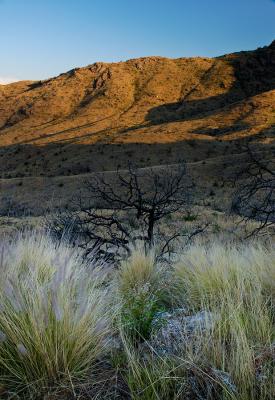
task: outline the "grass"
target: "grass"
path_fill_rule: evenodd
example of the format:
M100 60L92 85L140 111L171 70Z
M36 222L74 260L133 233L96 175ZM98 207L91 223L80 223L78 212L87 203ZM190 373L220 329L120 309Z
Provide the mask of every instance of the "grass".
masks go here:
M213 331L206 336L203 356L212 367L228 372L238 388L238 392L241 399L262 398L272 398L274 394L274 377L275 367L274 363L275 315L275 252L255 244L241 247L227 247L216 244L209 248L194 246L185 254L181 262L174 269L174 279L177 284L176 295L182 303L187 304L191 312L202 310L208 310L219 317ZM257 360L265 358L265 362L259 367ZM258 380L260 374L264 381Z
M118 316L123 330L134 340L144 340L149 339L152 325L152 321L156 313L164 307L165 288L164 281L164 270L156 264L154 252L150 251L146 254L142 248L133 249L131 256L127 260L122 262L116 278L116 297L119 304L119 312Z
M29 398L35 394L35 398L52 388L67 387L72 388L85 380L88 373L92 373L98 360L104 353L105 342L108 332L108 317L105 304L106 293L101 286L102 277L99 269L89 266L82 262L80 256L64 244L56 245L48 237L37 237L33 235L26 238L21 237L16 243L9 244L5 243L1 251L1 265L0 300L1 304L0 323L1 342L0 347L0 381L3 387L17 393L27 393Z
M63 243L54 243L48 236L33 233L19 236L12 241L2 241L0 256L0 390L7 398L42 399L49 393L56 394L54 398L113 399L111 398L155 400L190 398L197 399L270 400L274 398L275 382L275 253L273 246L265 247L257 243L242 245L226 244L219 242L209 245L191 245L174 265L164 267L157 262L153 251L145 253L141 248L133 249L131 256L121 263L120 267L106 276L99 265L91 259L87 265L80 254ZM197 326L186 340L182 329L174 339L176 347L173 351L160 351L153 338L164 325L155 325L157 316L164 313L173 314L175 309L185 310L185 315L193 316L199 312L206 311L214 318L205 327ZM114 338L119 345L112 345Z
M187 314L192 315L203 310L214 316L214 325L210 324L206 331L200 327L194 332L187 345L181 345L185 341L180 342L176 354L163 356L149 343L138 352L137 347L122 324L123 334L129 369L127 379L133 398L155 399L176 398L183 391L187 393L194 392L208 393L206 398L233 399L248 400L252 398L267 399L274 399L275 381L275 325L275 251L253 243L245 246L222 245L217 243L211 246L191 246L173 268L166 280L170 294L170 305L162 301L163 310L168 309L173 304L186 309ZM157 279L153 263L143 257L143 263L129 262L127 266L127 277L132 277L123 281L123 292L128 288L133 296L133 278L140 289L139 282L153 282L152 287ZM133 308L138 306L136 293L130 303L125 303L129 313ZM151 316L142 304L139 310L144 316L143 323ZM130 318L140 322L140 316L133 312ZM164 287L159 279L159 290L162 291ZM188 387L191 375L193 387ZM150 308L150 297L145 300ZM140 276L147 279L138 280ZM147 356L144 360L144 351Z

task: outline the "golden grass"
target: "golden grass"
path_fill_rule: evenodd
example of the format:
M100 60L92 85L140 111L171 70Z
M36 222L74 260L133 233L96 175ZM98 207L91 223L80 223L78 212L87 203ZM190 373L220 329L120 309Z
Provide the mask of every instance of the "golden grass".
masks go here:
M118 272L118 284L120 292L125 292L132 291L136 288L144 285L149 283L155 290L160 280L160 275L161 271L156 264L155 260L155 256L152 250L146 254L142 248L135 248L132 252L131 256L126 260L122 262L120 268Z

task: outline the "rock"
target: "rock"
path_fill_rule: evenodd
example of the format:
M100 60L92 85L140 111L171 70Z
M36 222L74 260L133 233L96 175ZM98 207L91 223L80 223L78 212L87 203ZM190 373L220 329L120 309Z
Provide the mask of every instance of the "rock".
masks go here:
M178 354L182 348L192 341L190 339L195 339L199 331L202 332L212 329L217 318L214 314L208 311L202 311L192 315L186 315L186 309L177 309L170 313L166 312L157 314L153 321L153 332L151 340L151 346L158 351L169 354Z
M123 344L121 339L119 335L112 335L106 339L105 344L105 345L107 352L111 351L112 352L118 352L123 351Z
M270 372L269 367L270 363L274 365L275 363L275 342L273 342L265 347L261 349L261 350L255 359L255 375L257 383L261 385L265 383L269 378Z
M189 371L189 375L187 377L186 385L188 392L188 394L186 398L191 399L203 400L212 399L219 399L224 398L224 392L227 392L229 398L239 398L237 388L233 381L232 377L229 373L222 370L211 368L205 370L199 369L195 374L191 371Z
M223 387L225 387L232 393L237 393L237 388L233 381L233 380L229 373L228 373L224 371L212 368L211 371L214 377L215 378L221 383Z

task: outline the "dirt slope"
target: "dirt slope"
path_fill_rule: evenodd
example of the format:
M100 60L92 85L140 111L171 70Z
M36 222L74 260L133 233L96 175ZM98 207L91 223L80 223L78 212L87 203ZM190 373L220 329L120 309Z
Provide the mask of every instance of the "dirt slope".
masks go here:
M270 140L274 139L273 131L275 120L275 40L270 46L254 51L237 53L213 59L203 58L191 58L171 59L156 57L143 58L112 64L96 63L87 67L72 70L55 78L44 81L34 82L27 81L0 86L0 108L1 172L13 176L20 170L21 174L30 176L40 174L66 174L66 168L71 166L71 173L85 172L85 168L98 169L86 154L102 152L103 145L110 144L115 148L120 144L127 144L126 148L135 143L152 144L165 144L193 140L206 142L235 140L249 136L270 136ZM106 167L112 167L113 162L107 162ZM79 171L74 171L80 161ZM58 157L60 151L63 157Z
M271 45L254 51L235 53L216 58L187 58L171 59L159 57L148 57L116 63L96 63L83 68L78 68L44 81L25 81L0 86L0 176L3 180L12 178L70 176L104 170L112 170L118 166L124 167L129 159L144 167L178 162L183 158L192 163L210 163L216 171L242 153L241 143L246 140L254 140L261 148L272 147L275 135L275 40Z

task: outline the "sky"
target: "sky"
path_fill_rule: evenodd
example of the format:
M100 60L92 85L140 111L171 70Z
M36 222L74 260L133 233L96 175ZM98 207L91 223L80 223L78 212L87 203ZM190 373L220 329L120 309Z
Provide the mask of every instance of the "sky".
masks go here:
M0 0L0 83L26 79L31 80L45 79L76 67L84 66L97 61L111 62L125 60L138 57L155 55L169 57L207 56L211 57L242 50L250 50L270 44L275 38L275 0L270 0Z

